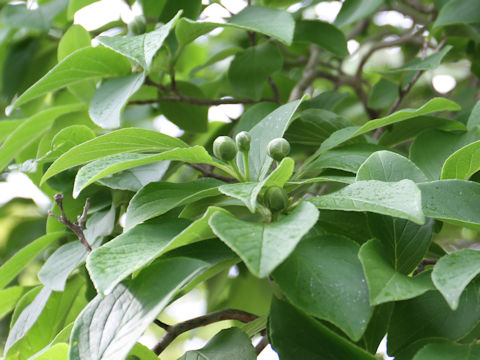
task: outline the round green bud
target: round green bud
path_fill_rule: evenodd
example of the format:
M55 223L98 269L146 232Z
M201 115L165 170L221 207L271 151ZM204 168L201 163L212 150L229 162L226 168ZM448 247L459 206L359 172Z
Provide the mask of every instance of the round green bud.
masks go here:
M286 192L283 188L276 186L272 186L267 189L264 195L264 202L267 207L273 211L280 211L288 207L289 203L288 196Z
M224 161L230 161L234 159L237 153L237 148L233 139L227 136L220 136L215 139L213 146L213 152L216 157Z
M279 162L290 153L290 145L288 141L283 138L277 138L270 141L267 147L267 152L269 156L278 162Z
M245 131L241 131L243 132L238 133L235 138L237 147L239 151L244 152L245 152L249 151L250 147L251 137L249 133Z
M130 31L133 35L140 35L145 33L146 31L146 20L144 16L140 15L134 18L128 25L128 27Z

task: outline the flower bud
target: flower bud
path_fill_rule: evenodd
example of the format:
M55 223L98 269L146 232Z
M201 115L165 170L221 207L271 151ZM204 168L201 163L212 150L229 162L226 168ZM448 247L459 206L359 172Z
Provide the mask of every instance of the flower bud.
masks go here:
M220 136L215 139L213 146L213 152L216 157L224 161L230 161L234 159L237 153L237 148L233 139L227 136Z
M245 131L242 131L236 135L236 143L237 147L240 152L245 152L249 151L250 147L251 137L249 133Z
M273 211L280 211L288 207L289 203L288 196L286 192L283 188L277 186L273 186L268 188L265 192L264 197L264 202L267 207Z
M134 18L128 25L128 27L130 31L133 35L140 35L145 33L146 29L146 20L144 16L140 15Z
M288 141L283 138L277 138L270 141L267 147L267 152L269 156L278 162L279 162L290 153L290 145Z

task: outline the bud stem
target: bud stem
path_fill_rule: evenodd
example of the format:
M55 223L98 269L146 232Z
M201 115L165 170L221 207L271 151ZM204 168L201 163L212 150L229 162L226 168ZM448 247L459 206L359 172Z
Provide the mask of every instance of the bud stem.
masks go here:
M250 177L249 162L248 155L248 151L242 153L243 158L244 170L246 181L250 181L251 180Z
M245 181L245 179L243 175L240 171L236 163L235 159L232 159L229 163L234 171L238 180L241 182Z

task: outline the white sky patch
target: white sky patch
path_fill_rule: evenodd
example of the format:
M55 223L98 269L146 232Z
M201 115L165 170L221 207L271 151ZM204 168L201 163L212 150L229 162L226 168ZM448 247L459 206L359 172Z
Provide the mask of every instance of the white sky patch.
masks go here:
M0 182L0 206L17 197L31 199L42 209L48 209L51 203L50 199L39 189L35 185L28 177L28 176L20 172L13 172L8 174L5 182Z
M226 21L225 19L230 17L230 15L229 11L225 9L225 8L218 4L212 4L208 6L207 6L200 15L200 20L208 22L223 23L227 22Z
M456 81L454 77L450 75L444 74L442 75L435 75L432 80L432 84L434 88L438 93L445 94L449 92L454 89L456 85Z
M374 21L376 25L382 26L389 25L397 27L405 28L406 29L411 28L413 24L413 20L409 17L404 15L399 12L395 11L382 11L377 13L374 17Z
M91 31L96 29L110 22L118 20L122 17L126 17L131 16L131 11L128 5L121 0L102 0L84 7L76 12L74 18L74 23L83 26L86 30Z
M178 322L180 322L204 315L206 313L207 305L204 294L203 292L197 289L194 289L170 305L164 311Z
M342 2L321 2L314 6L315 12L319 20L325 21L331 23L334 21L340 10L342 6Z
M270 345L267 345L257 358L257 360L279 360L279 358L278 354L274 351Z
M382 340L377 350L377 354L383 354L385 360L394 360L394 358L387 355L387 348L386 335Z
M165 117L164 115L160 115L155 118L153 122L154 129L164 134L174 137L179 137L183 135L184 131Z
M355 40L352 39L347 42L347 48L350 55L351 55L357 51L361 45Z
M239 12L245 8L248 5L246 1L242 0L221 0L221 4L234 14L238 13Z
M210 106L208 113L208 119L210 123L215 121L229 123L231 122L231 119L235 119L239 117L243 112L243 105L239 104L224 104L216 106Z

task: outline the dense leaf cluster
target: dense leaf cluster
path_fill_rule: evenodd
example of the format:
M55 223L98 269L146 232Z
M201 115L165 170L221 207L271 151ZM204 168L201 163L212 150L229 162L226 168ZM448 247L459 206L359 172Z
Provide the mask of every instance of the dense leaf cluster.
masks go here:
M119 20L90 31L73 22L75 14L96 0L41 0L28 2L0 1L1 106L6 115L0 121L0 173L22 171L53 201L48 217L25 200L14 199L0 209L0 328L5 359L93 360L178 358L183 359L254 359L269 343L282 359L374 360L380 341L387 336L388 354L398 360L479 359L480 299L480 256L475 242L480 225L480 108L478 84L480 73L480 2L476 0L347 0L340 2L280 0L237 1L245 7L231 10L227 1L175 0L124 2L143 12L128 24ZM208 315L174 324L161 311L195 288L206 293ZM214 329L203 348L185 353L171 342L182 333L224 320L235 321ZM443 69L456 76L457 87L443 97L431 87L431 77ZM241 106L241 115L230 116L230 123L209 121L209 110ZM341 8L333 23L323 21L322 9L335 3ZM156 335L158 343L149 349L138 341L147 330ZM382 24L381 17L401 16L403 24ZM165 122L179 129L174 137L161 130ZM224 15L223 21L208 19L207 14L215 9ZM357 42L359 50L347 51Z

